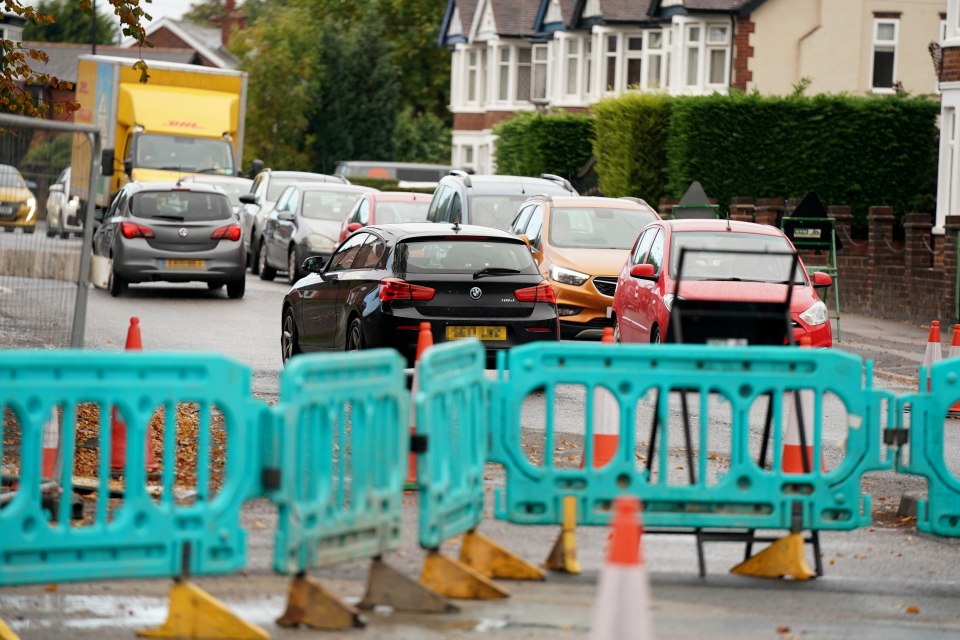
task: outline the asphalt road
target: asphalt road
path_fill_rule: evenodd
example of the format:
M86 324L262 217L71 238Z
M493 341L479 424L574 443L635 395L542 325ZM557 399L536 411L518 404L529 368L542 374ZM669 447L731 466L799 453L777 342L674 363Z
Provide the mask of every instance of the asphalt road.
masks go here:
M863 489L873 494L879 514L877 525L855 531L821 535L825 576L805 583L751 579L726 573L743 557L742 545L721 542L707 546L708 577L698 578L693 537L684 535L645 535L646 565L652 576L652 608L656 633L660 638L960 638L960 541L923 535L894 515L902 493L924 491L922 481L885 472L868 476ZM281 365L279 345L280 301L288 285L249 276L243 300L228 300L224 291L211 292L203 285L133 285L126 296L115 300L102 290L90 291L86 345L92 349L123 349L130 316L140 317L144 349L222 352L252 367L254 393L268 402L275 402ZM607 530L580 526L577 531L579 557L585 571L577 577L551 573L546 583L510 583L511 598L503 601L460 602L460 613L426 616L379 611L368 614L367 630L326 634L322 637L405 638L587 638L598 572L602 568ZM42 586L0 589L0 614L22 638L130 638L134 630L160 623L165 616L167 580L64 584L51 591ZM288 579L271 572L275 508L259 500L246 506L243 519L249 532L249 565L242 575L196 580L199 584L278 638L302 638L306 632L283 630L272 621L282 611ZM922 357L926 328L845 315L841 347L878 359L877 384L902 393L916 386L916 365ZM533 562L543 561L556 537L556 527L518 527L487 517L480 531ZM419 572L424 553L417 547L417 496L405 496L404 548L386 560L412 577ZM355 562L313 572L327 587L351 600L363 595L366 563ZM558 418L571 452L577 452L577 426L583 424L582 398L573 388L558 395ZM827 460L838 459L846 415L831 409L824 455ZM489 486L503 485L502 473L491 467L486 480ZM535 413L542 399L531 398L528 410ZM532 428L524 434L535 439L539 434ZM444 548L455 554L455 543ZM680 462L682 451L672 452Z

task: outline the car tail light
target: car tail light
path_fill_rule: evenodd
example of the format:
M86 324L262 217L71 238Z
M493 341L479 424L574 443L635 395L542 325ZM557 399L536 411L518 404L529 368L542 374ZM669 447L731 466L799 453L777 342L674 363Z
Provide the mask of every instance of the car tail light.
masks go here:
M235 224L231 224L217 229L211 234L211 239L220 240L239 241L241 236L241 229L239 225Z
M152 229L146 226L130 222L122 222L120 226L120 232L124 238L131 239L140 237L145 238L153 238L154 236Z
M531 287L515 290L515 296L518 301L525 302L546 302L556 304L556 295L551 285L545 281L534 287Z
M380 281L380 290L379 295L381 302L397 300L431 300L435 294L435 289L428 287L410 284L403 280L395 278L388 278Z

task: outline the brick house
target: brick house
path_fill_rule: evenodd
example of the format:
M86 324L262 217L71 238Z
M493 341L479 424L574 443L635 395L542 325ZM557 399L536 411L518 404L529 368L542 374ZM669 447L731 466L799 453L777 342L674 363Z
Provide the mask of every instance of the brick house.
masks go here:
M897 82L911 94L936 93L937 76L928 51L929 43L941 41L947 29L946 0L448 0L437 44L451 49L452 60L450 109L453 115L453 166L469 166L482 173L495 171L493 125L519 111L560 108L578 112L603 98L630 91L693 95L729 92L731 88L777 95L790 94L800 82L809 82L807 93L892 93Z

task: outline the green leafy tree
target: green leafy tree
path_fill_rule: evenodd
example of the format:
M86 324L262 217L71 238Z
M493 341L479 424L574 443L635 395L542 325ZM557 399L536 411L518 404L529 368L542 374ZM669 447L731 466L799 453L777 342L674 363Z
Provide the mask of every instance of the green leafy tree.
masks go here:
M42 0L37 6L38 11L56 17L55 21L49 24L29 23L25 26L23 35L25 41L53 42L90 43L92 34L92 22L91 11L81 8L80 3L70 0ZM98 44L111 44L119 41L119 28L113 18L98 10L96 17L96 35Z
M398 115L393 140L394 160L404 162L418 162L444 164L450 162L452 141L450 130L439 117L431 113L414 114L413 109L409 106L402 109Z
M223 15L224 11L224 4L223 0L202 0L199 2L193 3L188 10L182 17L185 20L201 26L214 26L214 19Z

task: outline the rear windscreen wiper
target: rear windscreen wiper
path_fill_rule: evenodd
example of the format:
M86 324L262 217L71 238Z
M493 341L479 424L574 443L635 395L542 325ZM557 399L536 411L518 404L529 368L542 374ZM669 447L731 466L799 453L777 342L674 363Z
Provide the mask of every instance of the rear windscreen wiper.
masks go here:
M155 214L149 217L157 219L171 220L178 221L184 221L186 217L178 215Z
M522 272L516 269L496 267L485 267L473 273L473 278L477 279L484 276L493 275L500 275L519 274Z

